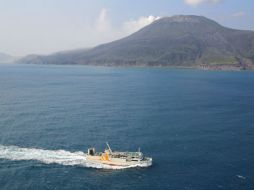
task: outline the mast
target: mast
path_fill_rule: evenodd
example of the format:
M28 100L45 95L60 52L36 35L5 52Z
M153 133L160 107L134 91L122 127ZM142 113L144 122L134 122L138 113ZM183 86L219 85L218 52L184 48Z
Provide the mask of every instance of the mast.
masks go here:
M111 154L112 154L112 151L107 141L106 144Z

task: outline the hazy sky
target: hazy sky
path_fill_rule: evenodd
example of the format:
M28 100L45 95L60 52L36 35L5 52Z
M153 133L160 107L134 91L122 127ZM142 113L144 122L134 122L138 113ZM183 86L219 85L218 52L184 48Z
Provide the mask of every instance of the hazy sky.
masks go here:
M0 52L21 56L28 54L47 54L62 50L90 47L120 38L136 31L142 27L163 16L170 16L178 14L189 14L202 15L213 19L221 24L232 28L254 30L254 0L0 0Z

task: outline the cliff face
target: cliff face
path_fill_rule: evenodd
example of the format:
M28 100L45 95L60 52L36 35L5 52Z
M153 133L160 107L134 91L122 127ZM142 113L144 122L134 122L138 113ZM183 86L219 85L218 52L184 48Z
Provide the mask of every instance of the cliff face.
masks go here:
M249 68L253 67L254 57L254 31L235 30L224 27L213 21L204 17L196 16L190 16L178 15L180 16L167 17L159 19L135 33L125 38L109 43L101 45L89 50L68 52L68 54L44 56L38 56L31 58L25 58L19 61L30 63L59 64L74 64L95 65L118 66L167 66L200 67L214 68L219 67L230 67Z

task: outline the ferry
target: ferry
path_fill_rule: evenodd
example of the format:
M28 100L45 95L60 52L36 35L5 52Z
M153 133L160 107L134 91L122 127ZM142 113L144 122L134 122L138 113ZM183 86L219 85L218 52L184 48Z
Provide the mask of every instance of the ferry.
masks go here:
M107 147L108 148L103 151L105 152L96 152L94 147L88 149L86 156L86 161L92 164L101 166L102 168L115 169L120 169L138 167L148 167L152 165L152 158L150 157L145 157L141 151L140 153L140 149L136 152L126 152L112 151L108 143L106 143Z

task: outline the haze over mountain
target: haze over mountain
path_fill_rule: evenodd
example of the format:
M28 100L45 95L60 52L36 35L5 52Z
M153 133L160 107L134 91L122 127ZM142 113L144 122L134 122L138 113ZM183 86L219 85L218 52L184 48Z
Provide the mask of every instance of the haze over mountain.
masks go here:
M179 15L175 16L162 18L143 28L137 32L125 38L105 44L96 47L88 50L75 50L64 53L41 56L35 55L26 57L20 60L19 63L61 64L74 64L91 65L114 66L164 66L201 67L214 68L226 67L249 68L253 68L254 64L254 31L237 30L224 27L214 21L201 16L185 15Z
M19 58L3 53L0 52L0 63L10 63L15 61Z

